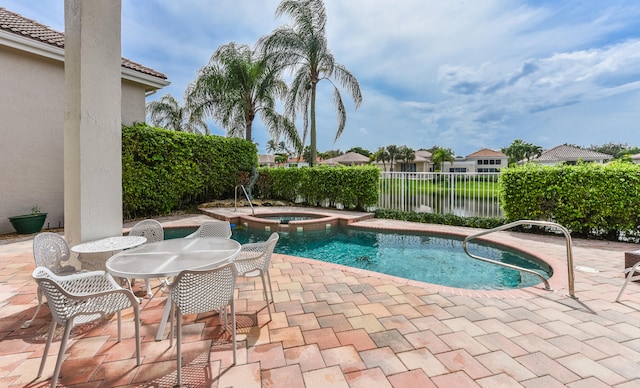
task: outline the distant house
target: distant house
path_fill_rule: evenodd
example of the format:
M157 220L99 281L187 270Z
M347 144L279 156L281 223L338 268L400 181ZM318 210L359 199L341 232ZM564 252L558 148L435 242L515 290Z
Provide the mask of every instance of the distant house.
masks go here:
M260 167L273 167L277 165L275 160L276 156L277 155L267 154L259 154L258 157L258 162Z
M508 166L508 156L501 152L485 148L477 151L464 157L456 157L453 163L448 162L444 162L442 172L466 173L491 173L498 172L503 168Z
M379 167L384 171L403 172L433 172L433 164L431 160L432 155L429 151L423 150L415 151L415 157L413 161L406 163L401 160L396 160L392 166L390 162L381 163L383 162L375 162L375 165Z
M2 132L0 144L0 162L5 168L1 169L0 178L2 185L0 192L0 233L8 233L13 230L6 217L27 213L35 205L48 214L45 226L56 227L63 224L64 126L65 103L64 92L64 34L25 17L0 7L0 100L0 113ZM121 67L121 120L124 125L145 121L145 97L169 84L166 75L123 57Z
M348 153L332 158L324 160L319 164L322 164L331 166L340 165L348 166L357 165L365 165L370 163L370 158L355 152L348 152Z
M633 163L640 164L640 153L638 154L630 155L630 159L631 159Z
M531 159L530 161L538 164L551 166L562 163L569 164L575 164L579 161L600 163L603 164L613 159L613 156L564 144L565 145L560 145L545 151L538 157Z

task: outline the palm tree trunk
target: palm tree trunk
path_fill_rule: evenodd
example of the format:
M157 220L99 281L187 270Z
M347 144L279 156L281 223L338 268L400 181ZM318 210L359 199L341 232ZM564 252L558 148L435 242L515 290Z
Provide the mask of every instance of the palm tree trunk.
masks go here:
M317 150L316 135L316 113L315 109L316 105L316 84L312 83L311 97L310 104L310 160L309 162L310 166L314 166L316 161Z
M252 122L250 121L249 120L246 124L245 135L245 139L248 141L252 141Z

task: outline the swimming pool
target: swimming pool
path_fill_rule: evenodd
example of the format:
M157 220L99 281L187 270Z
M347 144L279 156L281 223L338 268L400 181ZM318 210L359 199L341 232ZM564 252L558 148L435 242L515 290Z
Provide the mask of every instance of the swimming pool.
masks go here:
M540 280L534 276L491 264L475 260L466 255L462 248L462 239L432 235L374 231L343 227L306 231L302 233L291 232L287 233L280 232L280 238L274 252L295 256L320 260L430 283L453 287L471 289L508 289L528 287L539 284ZM488 258L532 269L548 278L552 273L551 266L533 257L504 248L481 243L473 243L468 246L471 253ZM236 227L231 237L242 243L265 241L271 233L260 230Z

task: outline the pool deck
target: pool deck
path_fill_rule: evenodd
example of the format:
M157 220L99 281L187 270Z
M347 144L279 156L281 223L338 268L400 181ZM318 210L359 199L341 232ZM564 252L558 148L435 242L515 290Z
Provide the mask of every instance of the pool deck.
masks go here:
M640 284L629 284L619 304L614 301L623 282L624 252L640 249L637 244L573 239L575 275L575 298L568 297L565 238L499 231L489 239L536 254L553 265L552 292L537 287L507 291L477 291L448 288L276 253L273 257L271 275L275 299L273 320L269 322L262 298L261 280L239 279L236 298L238 322L238 364L232 365L227 333L221 330L215 313L184 317L183 380L190 387L354 387L640 387ZM123 342L116 343L116 317L96 325L77 327L72 334L62 368L59 387L174 386L176 370L175 348L169 348L169 340L154 341L166 297L158 291L153 299L142 301L142 366L135 367L132 313L123 313ZM37 304L36 286L30 276L34 268L31 237L0 242L0 387L48 387L59 345L59 338L52 346L42 378L35 379L51 317L44 307L30 329L19 328L32 315ZM464 236L474 233L475 229L374 219L339 211L357 227L428 231ZM165 226L196 225L207 219L207 215L161 218Z

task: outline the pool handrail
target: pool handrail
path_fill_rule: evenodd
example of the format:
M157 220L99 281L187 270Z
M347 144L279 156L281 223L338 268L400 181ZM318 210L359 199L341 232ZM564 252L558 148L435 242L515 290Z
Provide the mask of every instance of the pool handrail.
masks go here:
M474 259L498 265L531 274L540 278L545 286L544 290L551 290L548 280L540 274L532 270L486 258L471 254L468 250L467 243L472 240L477 238L494 232L501 231L522 225L533 225L557 228L564 234L566 240L567 250L568 281L569 293L570 298L579 299L575 296L574 285L573 258L572 251L572 242L570 232L563 226L554 222L531 220L520 220L467 236L463 241L463 248L466 254Z
M234 190L234 212L237 211L237 190L238 188L242 188L242 190L245 196L246 197L252 212L252 216L255 216L255 213L254 208L247 192L244 186L245 185L237 185Z

